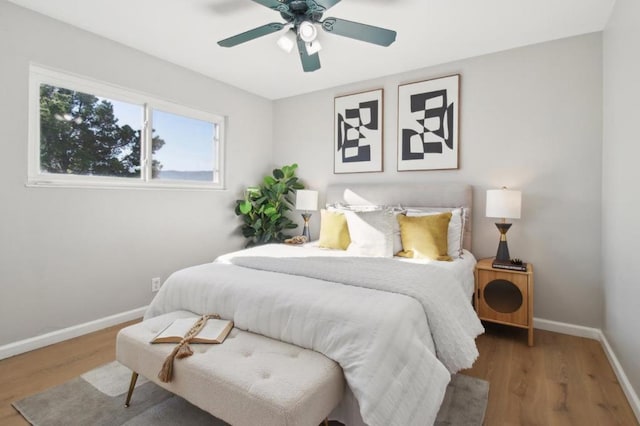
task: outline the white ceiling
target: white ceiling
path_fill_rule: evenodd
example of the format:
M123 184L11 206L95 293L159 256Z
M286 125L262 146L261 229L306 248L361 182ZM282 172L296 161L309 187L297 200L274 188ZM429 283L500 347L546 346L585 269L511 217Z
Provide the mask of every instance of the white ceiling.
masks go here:
M325 18L331 16L393 29L398 33L396 42L387 48L321 32L319 36L323 49L320 53L322 68L314 73L303 73L297 51L287 54L275 45L280 33L271 34L232 48L218 47L217 41L269 22L283 22L278 13L249 0L9 0L14 3L33 10L270 99L276 99L411 70L516 47L602 30L606 23L615 0L343 0L324 14Z

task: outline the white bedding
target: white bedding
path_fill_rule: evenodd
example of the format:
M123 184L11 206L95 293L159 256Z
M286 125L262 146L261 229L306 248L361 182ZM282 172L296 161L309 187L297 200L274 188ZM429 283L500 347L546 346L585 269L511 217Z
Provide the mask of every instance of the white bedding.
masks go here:
M146 318L181 309L201 314L214 312L234 320L237 327L321 352L341 365L350 389L358 402L363 420L370 425L421 425L433 423L452 372L471 366L477 354L473 340L483 330L470 305L469 281L475 261L469 252L456 262L435 262L423 265L408 265L404 261L345 257L342 252L322 249L309 245L303 247L268 245L226 255L215 262L184 269L169 277L145 314ZM291 267L299 272L307 271L310 276L291 275L282 269ZM409 270L415 280L406 278ZM285 260L289 258L306 258L312 259ZM342 259L330 260L331 255ZM335 282L345 280L349 285ZM281 272L260 270L255 267Z
M252 248L229 253L219 257L214 261L224 263L231 263L232 258L249 256L288 257L318 257L322 256L335 257L353 257L353 254L343 250L332 250L319 247L317 241L297 246L282 244L274 244L258 246ZM456 277L456 283L462 286L463 291L471 298L475 287L473 273L476 263L475 257L467 250L463 250L463 256L450 262L432 261L425 259L417 259L400 257L396 256L393 259L399 262L415 263L419 264L432 263L438 267L451 271Z

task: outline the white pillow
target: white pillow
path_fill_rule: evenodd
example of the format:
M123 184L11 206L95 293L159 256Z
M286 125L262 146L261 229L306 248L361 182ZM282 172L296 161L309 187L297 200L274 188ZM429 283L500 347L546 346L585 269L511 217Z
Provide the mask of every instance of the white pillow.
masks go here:
M343 210L347 221L351 243L347 249L347 253L358 256L381 257L393 257L393 222L396 218L391 212L384 210L380 210L360 212L348 210Z
M408 207L406 210L406 216L422 216L439 214L445 212L450 211L452 214L448 229L448 236L447 240L448 246L448 255L454 259L459 258L462 254L462 245L464 233L464 213L463 208L430 208Z
M340 203L336 203L332 204L327 204L326 206L327 210L332 211L345 211L364 212L384 210L387 207L378 205L352 205Z
M406 214L408 211L400 208L393 208L391 211L394 217L393 224L393 251L394 255L403 250L400 226L397 217L400 214Z

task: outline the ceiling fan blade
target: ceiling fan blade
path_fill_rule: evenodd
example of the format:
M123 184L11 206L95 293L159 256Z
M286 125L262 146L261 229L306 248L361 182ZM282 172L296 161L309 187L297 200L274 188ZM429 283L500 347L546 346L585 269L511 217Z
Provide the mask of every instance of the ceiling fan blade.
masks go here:
M396 38L396 32L383 28L346 20L331 17L326 19L322 22L322 26L325 31L338 35L355 39L383 46L388 46L394 42Z
M273 33L280 30L285 26L281 23L270 23L259 27L255 28L220 41L218 41L218 45L225 47L232 47L237 45L260 37L266 35Z
M306 49L305 42L298 35L297 40L298 50L299 52L304 72L312 72L317 70L321 68L319 56L317 52L312 55L308 54Z
M336 4L340 2L342 0L315 0L316 4L322 7L326 10L327 10L332 7Z

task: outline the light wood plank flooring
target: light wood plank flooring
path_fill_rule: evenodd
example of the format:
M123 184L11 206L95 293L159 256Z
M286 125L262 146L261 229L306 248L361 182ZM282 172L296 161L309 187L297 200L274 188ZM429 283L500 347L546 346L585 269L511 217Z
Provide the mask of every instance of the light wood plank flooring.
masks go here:
M462 373L488 380L491 385L485 425L617 425L632 426L638 424L599 343L592 340L536 330L534 347L529 348L526 343L526 331L507 327L487 324L487 333L477 338L480 356L474 367ZM115 336L120 328L131 322L0 361L0 424L8 426L29 424L11 407L11 402L68 380L98 366L113 360L115 356Z
M565 335L541 330L534 330L534 347L527 347L527 330L494 324L485 324L486 333L477 339L480 356L472 368L461 373L485 379L490 382L489 400L484 425L538 425L542 426L563 425L617 425L632 426L638 423L599 342L589 339Z

